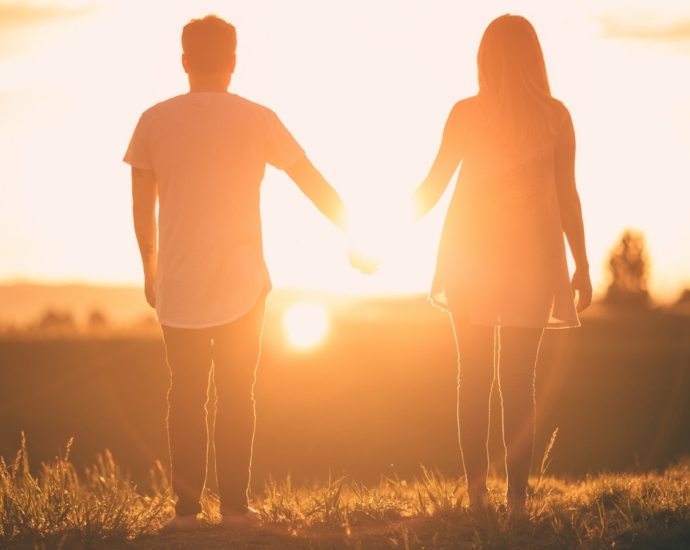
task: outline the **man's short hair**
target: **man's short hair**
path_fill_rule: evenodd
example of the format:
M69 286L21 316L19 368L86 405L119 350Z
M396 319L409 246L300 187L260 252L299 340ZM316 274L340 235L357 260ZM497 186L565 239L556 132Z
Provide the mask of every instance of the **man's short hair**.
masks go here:
M228 69L232 63L236 50L237 40L235 27L216 15L208 15L199 19L192 19L183 29L181 38L183 51L187 60L187 67L190 72L212 74Z

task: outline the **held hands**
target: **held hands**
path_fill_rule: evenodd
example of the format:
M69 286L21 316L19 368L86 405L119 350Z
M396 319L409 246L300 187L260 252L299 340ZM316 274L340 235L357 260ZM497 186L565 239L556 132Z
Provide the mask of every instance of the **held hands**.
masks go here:
M349 215L349 225L350 249L347 256L351 266L366 275L371 275L377 272L380 268L383 249L381 245L377 229L375 213L358 211L353 215Z
M573 292L576 296L576 309L578 313L582 312L591 304L592 298L592 287L588 269L576 269L572 278L571 285Z
M362 273L367 275L371 275L379 269L381 264L380 260L372 255L369 255L356 248L354 244L353 244L348 254L348 258L351 266L357 269Z
M358 205L353 215L349 216L351 245L348 257L351 265L364 274L370 275L378 271L384 259L393 256L398 253L407 238L415 219L412 203L407 199L395 200L388 197L384 200L370 202L366 206Z

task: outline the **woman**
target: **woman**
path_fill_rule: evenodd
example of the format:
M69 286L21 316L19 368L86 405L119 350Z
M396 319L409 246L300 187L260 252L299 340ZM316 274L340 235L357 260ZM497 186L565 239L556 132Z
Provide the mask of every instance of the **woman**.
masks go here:
M451 313L459 359L458 392L458 426L470 507L487 509L489 398L495 374L498 380L503 410L503 433L508 481L506 503L511 512L524 513L533 446L535 419L534 382L536 361L543 328L579 327L577 313L591 304L591 286L580 203L574 176L575 139L571 118L565 106L551 95L541 47L532 25L523 16L505 15L494 20L485 31L478 52L479 94L456 103L448 117L439 151L427 177L413 195L419 218L437 203L462 160L462 166L444 224L430 297L434 304ZM576 262L572 282L569 277L563 233Z

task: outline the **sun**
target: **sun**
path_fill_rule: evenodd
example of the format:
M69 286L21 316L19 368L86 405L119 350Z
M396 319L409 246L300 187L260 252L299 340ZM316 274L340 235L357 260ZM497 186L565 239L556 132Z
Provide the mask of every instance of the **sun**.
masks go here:
M320 305L312 303L300 303L292 306L286 311L284 318L285 327L290 341L295 347L302 348L309 348L318 344L325 337L328 327L328 317L324 308Z

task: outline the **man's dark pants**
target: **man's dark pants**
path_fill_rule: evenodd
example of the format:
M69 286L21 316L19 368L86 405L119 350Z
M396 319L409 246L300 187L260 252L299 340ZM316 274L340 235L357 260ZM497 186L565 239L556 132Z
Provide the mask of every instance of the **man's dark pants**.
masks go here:
M259 356L266 297L265 292L248 314L227 324L201 329L187 329L162 326L171 378L171 385L168 394L168 431L172 471L172 488L178 499L174 509L177 515L192 515L201 512L200 500L206 480L208 437L207 406L211 376L215 382L216 390L214 443L216 459L216 472L220 497L221 515L244 514L248 508L247 494L250 472L255 420L253 389Z

